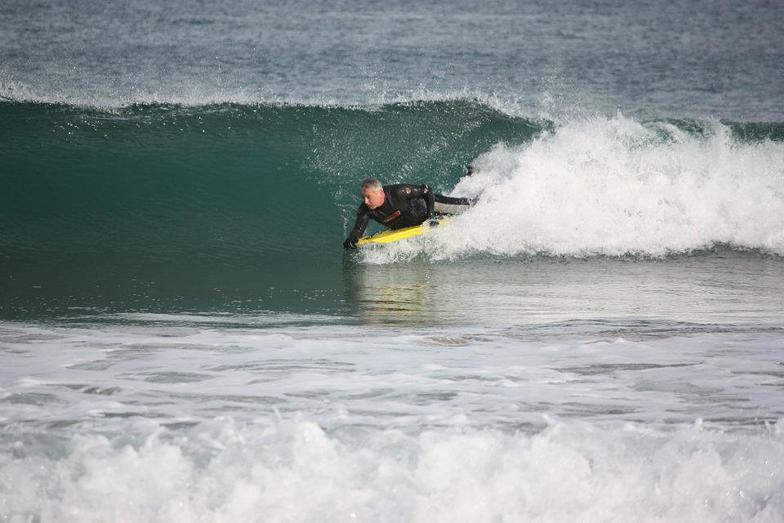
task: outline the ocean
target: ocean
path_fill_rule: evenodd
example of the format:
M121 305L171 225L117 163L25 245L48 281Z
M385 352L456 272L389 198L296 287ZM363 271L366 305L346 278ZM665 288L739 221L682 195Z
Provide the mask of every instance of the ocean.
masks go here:
M569 0L564 2L285 2L3 1L0 16L0 521L14 523L81 522L431 522L784 521L784 3L762 1L626 2ZM359 183L370 176L388 183L427 183L440 193L477 200L469 211L411 241L347 252L341 247L360 202Z

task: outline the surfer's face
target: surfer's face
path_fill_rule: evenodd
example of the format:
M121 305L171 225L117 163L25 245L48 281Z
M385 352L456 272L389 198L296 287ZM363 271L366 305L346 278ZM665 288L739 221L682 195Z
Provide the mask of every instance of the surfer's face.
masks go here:
M361 190L364 202L364 203L368 208L372 210L377 208L383 205L385 199L385 195L383 190L374 190L371 188L366 187Z

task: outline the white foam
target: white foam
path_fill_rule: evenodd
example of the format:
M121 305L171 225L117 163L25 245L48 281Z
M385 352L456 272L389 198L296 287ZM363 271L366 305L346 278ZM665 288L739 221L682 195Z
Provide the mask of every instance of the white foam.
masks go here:
M510 255L541 253L574 256L631 254L657 256L707 248L726 243L735 247L784 254L784 144L768 141L747 144L733 139L728 128L715 121L704 138L688 134L669 124L644 125L620 114L613 118L596 117L567 123L551 134L545 133L531 143L516 147L500 144L476 160L477 173L460 181L453 194L480 198L474 209L454 219L452 225L438 230L426 239L367 254L365 260L376 263L407 259L422 252L435 259L453 258L477 252Z
M98 325L93 328L5 323L0 326L0 420L0 521L80 522L374 521L780 521L784 515L784 427L780 386L781 334L778 330L730 329L695 325L594 323L500 329L394 329L346 326L223 328L215 324L181 326L169 324L171 315L147 316L148 325Z
M413 436L395 431L352 430L333 435L311 421L285 421L266 426L238 425L230 419L217 419L176 435L158 427L146 427L152 432L137 444L93 434L66 442L59 457L36 451L34 444L17 444L12 452L0 453L0 507L6 521L228 522L233 521L442 521L446 522L523 521L780 521L784 515L784 436L779 427L754 434L729 434L704 429L698 424L663 433L633 425L602 427L578 423L556 423L537 435L512 434L493 431L427 431Z

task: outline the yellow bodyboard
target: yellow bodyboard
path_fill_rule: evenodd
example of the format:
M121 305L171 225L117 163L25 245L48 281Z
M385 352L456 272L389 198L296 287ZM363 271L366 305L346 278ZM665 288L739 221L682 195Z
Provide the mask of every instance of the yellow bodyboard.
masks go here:
M394 230L383 231L370 236L366 236L357 240L357 246L362 246L374 244L383 244L395 242L401 240L419 236L433 227L445 223L446 219L441 218L429 220L420 225Z

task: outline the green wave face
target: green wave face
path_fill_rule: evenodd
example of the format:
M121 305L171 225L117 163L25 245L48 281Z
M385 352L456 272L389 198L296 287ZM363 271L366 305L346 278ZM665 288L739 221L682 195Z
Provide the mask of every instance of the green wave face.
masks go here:
M20 103L0 103L0 219L4 231L0 239L0 267L5 281L0 306L6 312L84 304L112 307L150 306L149 299L176 300L231 291L233 298L255 301L292 283L338 275L343 258L340 244L358 203L358 182L373 175L388 183L407 181L432 184L438 191L452 188L470 161L497 142L523 143L543 129L541 124L505 115L483 105L467 102L432 102L363 109L292 106L136 106L109 111L68 106Z
M458 281L469 284L479 271L523 257L640 256L687 252L714 247L780 253L781 158L784 127L781 123L728 123L668 120L640 124L621 116L558 124L515 117L473 101L436 101L369 107L293 106L289 105L135 106L109 110L52 104L0 103L0 276L0 316L27 318L32 314L61 314L82 308L123 311L216 310L271 310L347 312L357 302L356 283L367 278L369 269L343 253L341 243L355 216L360 180L373 175L388 183L427 183L442 193L457 188L478 196L488 189L469 219L428 250L375 252L359 258L366 264L418 265L415 289L430 278L428 264L461 260ZM467 164L476 163L481 172L468 179L462 177ZM704 214L693 214L690 202L702 202ZM413 277L392 269L391 281ZM763 219L747 219L759 215L752 202L762 202ZM624 223L639 231L630 237Z

